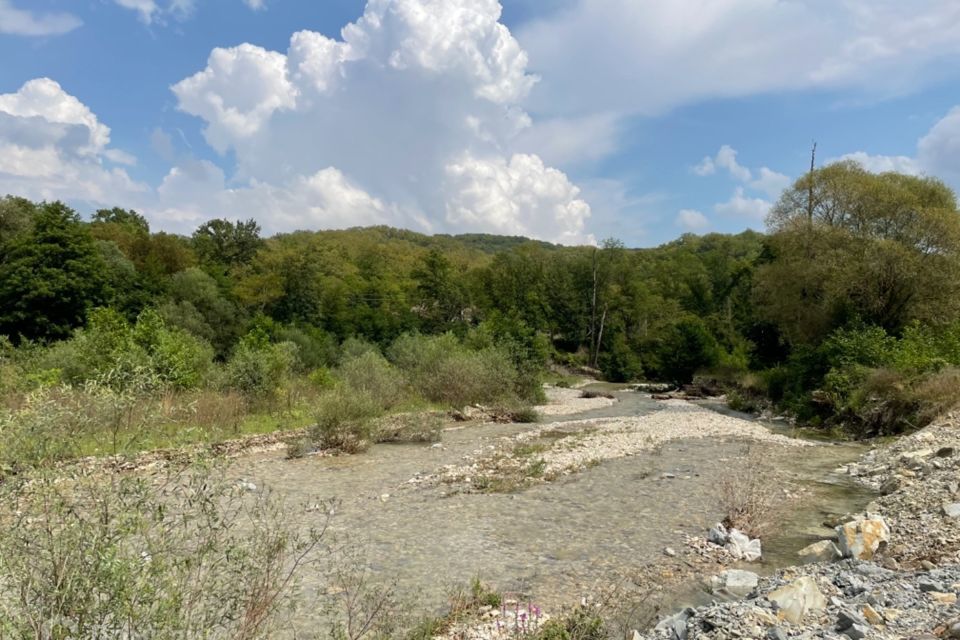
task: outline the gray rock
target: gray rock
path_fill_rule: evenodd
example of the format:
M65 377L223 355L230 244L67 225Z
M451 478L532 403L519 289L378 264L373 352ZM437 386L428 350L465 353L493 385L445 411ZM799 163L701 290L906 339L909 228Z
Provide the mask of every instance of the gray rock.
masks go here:
M867 623L863 616L856 612L848 609L842 609L839 613L836 628L837 630L842 632L854 626L858 625L865 626Z
M943 505L943 511L945 515L951 518L960 518L960 503L948 503Z
M869 629L866 625L856 624L843 631L844 635L848 636L852 640L861 640L867 637Z
M767 636L768 640L787 640L787 636L785 632L779 627L773 627L768 631Z
M708 531L707 539L710 542L717 545L722 546L726 545L729 537L729 534L724 524L718 523Z
M944 592L947 590L942 583L936 581L930 580L923 580L918 583L918 587L921 592Z

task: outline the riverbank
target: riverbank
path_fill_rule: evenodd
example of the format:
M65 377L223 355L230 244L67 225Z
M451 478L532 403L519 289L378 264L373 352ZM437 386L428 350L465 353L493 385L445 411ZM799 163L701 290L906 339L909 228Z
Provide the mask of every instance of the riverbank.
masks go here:
M863 544L853 550L860 558L821 562L785 568L766 578L735 575L736 581L748 583L744 599L685 609L662 620L655 630L636 634L635 640L674 638L883 638L960 638L960 609L956 603L960 589L960 454L960 415L954 413L915 433L878 446L844 469L854 479L884 494L868 505L865 514L851 514L837 521L840 548L853 537ZM828 556L837 554L833 547L823 542L817 549ZM859 518L878 525L873 528L852 522Z

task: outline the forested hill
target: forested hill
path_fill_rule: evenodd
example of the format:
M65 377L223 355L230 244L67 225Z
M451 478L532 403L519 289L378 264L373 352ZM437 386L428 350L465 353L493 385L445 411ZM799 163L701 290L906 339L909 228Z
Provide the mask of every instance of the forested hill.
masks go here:
M342 341L357 337L385 348L405 333L452 334L462 340L506 341L542 367L546 362L597 367L611 380L654 378L688 383L697 373L727 382L744 406L771 399L810 421L845 421L868 433L914 425L947 399L960 359L960 218L954 193L939 180L891 173L874 175L851 162L818 169L785 191L770 215L768 233L689 235L654 249L628 250L612 239L596 247L562 247L520 238L477 234L431 236L385 227L291 233L263 239L255 221L210 220L188 237L153 231L139 213L121 209L99 210L87 222L62 203L34 203L14 196L0 199L0 333L12 345L33 346L71 339L97 309L106 309L131 324L147 310L167 327L211 346L218 361L230 360L240 340L254 330L273 341L296 343L303 368L334 365Z

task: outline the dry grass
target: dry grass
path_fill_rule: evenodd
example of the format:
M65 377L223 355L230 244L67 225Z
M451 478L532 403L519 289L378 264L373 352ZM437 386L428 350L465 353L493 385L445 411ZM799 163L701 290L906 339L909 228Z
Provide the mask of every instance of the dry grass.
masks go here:
M760 453L752 448L747 448L742 471L732 472L720 479L717 485L717 500L724 517L724 525L730 528L735 528L754 538L762 538L770 532L777 522L782 503L782 496L778 489L775 470L764 460Z

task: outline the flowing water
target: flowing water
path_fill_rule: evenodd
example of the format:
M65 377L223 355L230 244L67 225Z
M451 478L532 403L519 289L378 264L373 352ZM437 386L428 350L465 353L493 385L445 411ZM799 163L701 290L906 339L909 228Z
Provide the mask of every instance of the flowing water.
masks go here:
M507 494L453 494L447 486L414 487L406 482L419 473L430 473L494 445L498 438L531 429L531 425L485 425L470 425L445 432L442 447L423 445L378 445L362 455L287 460L277 451L250 455L237 461L235 473L274 490L292 505L334 497L342 501L331 528L338 537L361 545L370 567L378 577L398 580L401 592L414 595L418 606L430 611L442 605L450 587L478 576L502 590L521 592L547 607L572 603L609 578L662 559L665 546L681 548L684 534L701 535L720 518L715 487L720 478L749 472L748 448L788 472L812 491L812 499L786 517L776 535L764 541L763 573L793 562L797 550L830 532L819 524L827 516L861 509L872 497L834 470L861 455L860 446L833 444L798 449L726 439L696 439L670 442L658 451L606 462L565 478ZM617 405L552 420L643 415L658 410L658 403L642 394L621 389ZM322 521L321 512L291 508L290 520L306 526Z

